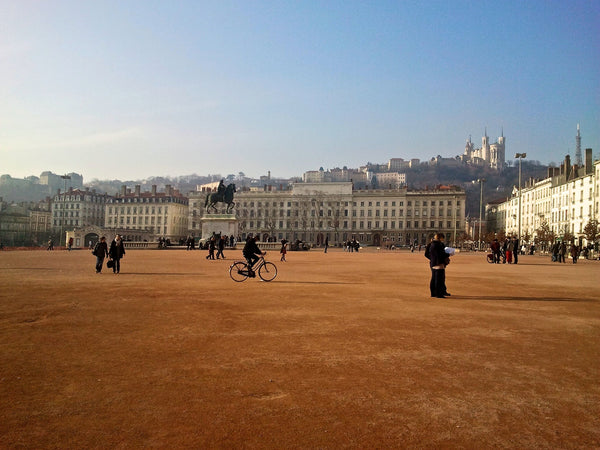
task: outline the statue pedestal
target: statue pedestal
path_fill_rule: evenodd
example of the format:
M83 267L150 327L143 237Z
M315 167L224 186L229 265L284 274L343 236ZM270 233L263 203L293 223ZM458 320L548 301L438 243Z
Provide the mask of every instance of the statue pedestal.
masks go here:
M202 237L205 238L209 237L214 234L218 234L230 236L237 236L238 232L238 222L234 214L205 214L201 220L201 229Z

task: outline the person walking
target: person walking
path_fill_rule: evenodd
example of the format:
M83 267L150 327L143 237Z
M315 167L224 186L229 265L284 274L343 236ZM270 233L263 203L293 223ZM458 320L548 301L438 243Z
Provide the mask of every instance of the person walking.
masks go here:
M280 261L285 262L286 262L287 245L288 241L282 238L281 245L282 243L280 251L281 257Z
M329 244L328 235L325 239L324 246L324 253L327 253L328 248Z
M215 259L215 251L216 245L215 240L215 236L213 235L210 239L208 244L208 248L209 252L207 256L206 255L206 259L213 260Z
M97 273L101 273L103 265L104 260L109 254L105 236L102 236L99 241L95 245L92 254L96 257L96 264L95 268Z
M123 241L121 235L117 234L111 244L109 251L109 257L113 262L113 273L116 274L120 273L120 260L125 256L125 250Z
M216 257L217 260L221 256L222 259L225 259L223 252L223 251L225 247L225 236L222 236L219 240L217 247L218 249Z
M449 261L448 255L445 251L445 247L443 241L446 237L442 232L435 234L434 238L427 246L425 252L425 257L429 260L431 271L430 289L431 297L441 298L451 295L447 293L445 282L445 268Z

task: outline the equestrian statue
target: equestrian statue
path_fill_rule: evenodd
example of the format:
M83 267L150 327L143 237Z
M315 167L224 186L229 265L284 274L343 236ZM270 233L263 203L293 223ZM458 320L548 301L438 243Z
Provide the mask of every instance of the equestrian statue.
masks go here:
M224 180L221 180L217 189L217 192L208 194L205 201L206 213L210 212L211 207L215 212L219 212L218 211L215 204L219 202L227 204L226 213L230 213L235 205L233 198L236 191L236 186L232 183L226 186L224 184Z

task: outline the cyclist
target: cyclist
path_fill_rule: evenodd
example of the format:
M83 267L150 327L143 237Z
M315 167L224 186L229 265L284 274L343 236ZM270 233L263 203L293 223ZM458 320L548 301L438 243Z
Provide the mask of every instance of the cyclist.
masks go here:
M254 236L248 238L244 247L243 251L243 255L247 261L249 276L251 277L255 277L255 274L252 268L259 259L259 255L264 255L265 253L260 250L256 242L258 240L258 236Z

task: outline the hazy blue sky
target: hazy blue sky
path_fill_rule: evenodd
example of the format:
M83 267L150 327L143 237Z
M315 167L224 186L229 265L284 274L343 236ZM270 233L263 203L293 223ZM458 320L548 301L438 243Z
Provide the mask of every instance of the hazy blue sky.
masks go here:
M104 1L0 0L0 172L17 177L39 174L43 171L83 173L84 181L99 178L137 179L153 175L222 174L244 172L249 176L295 176L307 170L387 162L391 157L428 159L436 155L451 157L461 153L470 134L479 148L485 127L493 143L504 128L508 158L525 151L530 159L559 162L569 150L574 157L577 122L581 124L582 147L600 150L600 0L584 1L221 1Z

